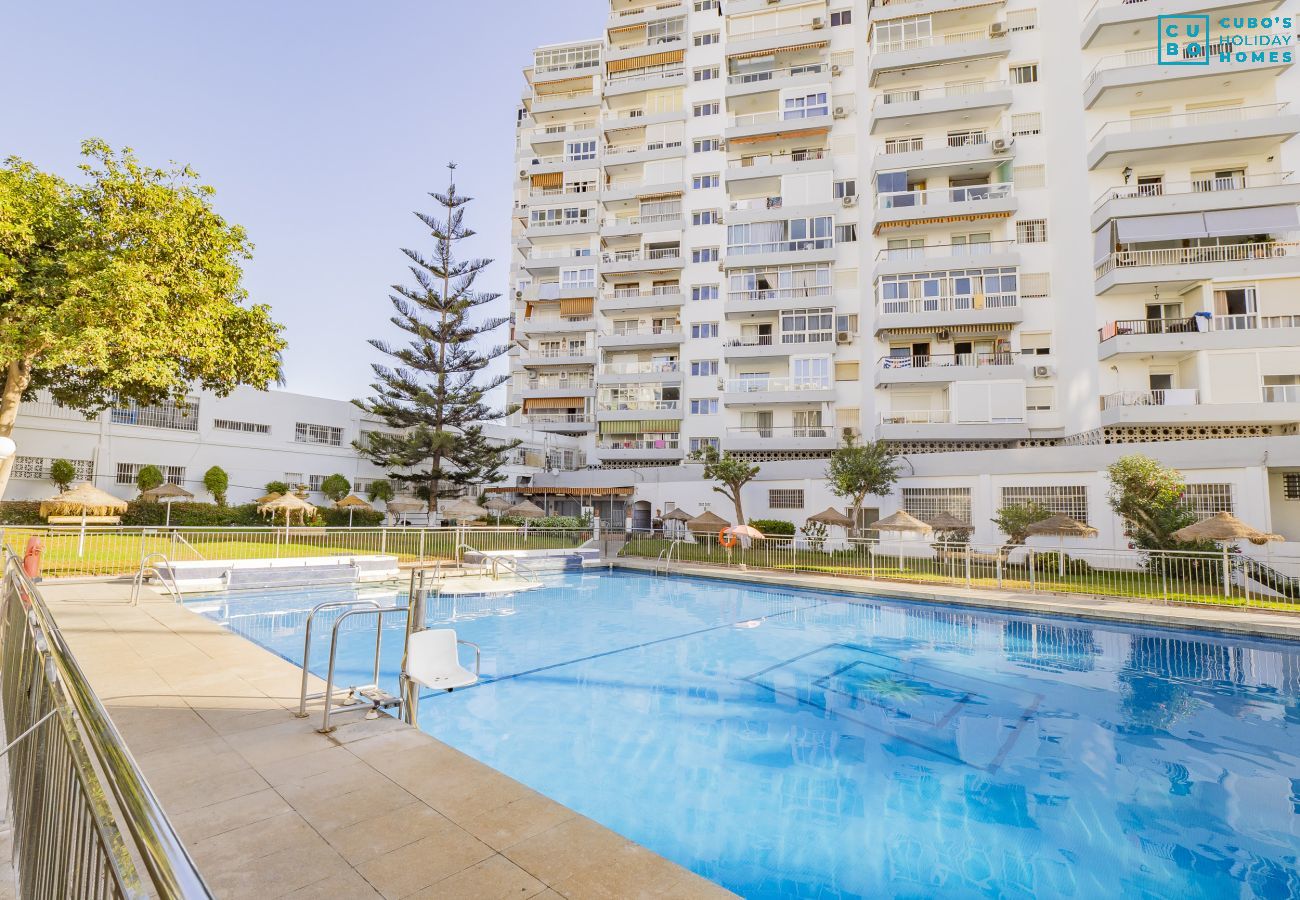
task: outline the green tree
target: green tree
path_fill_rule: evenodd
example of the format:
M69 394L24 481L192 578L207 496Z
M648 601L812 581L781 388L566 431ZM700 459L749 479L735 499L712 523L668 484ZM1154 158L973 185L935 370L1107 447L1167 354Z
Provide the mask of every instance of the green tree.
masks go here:
M454 179L446 192L430 194L441 209L437 214L416 214L435 240L432 256L404 248L415 285L394 285L390 300L396 313L390 321L410 337L402 346L372 339L371 345L394 361L392 365L374 364L373 397L355 402L364 410L383 419L393 431L375 431L354 445L365 457L390 471L390 477L416 486L432 512L440 496L459 495L464 487L496 481L508 451L519 445L519 441L493 445L483 433L482 423L499 420L515 409L495 410L485 403L486 395L509 379L507 374L486 375L488 364L508 351L507 345L490 345L485 339L508 320L500 317L476 318L482 307L499 299L499 294L476 291L475 282L491 260L456 258L457 244L475 234L464 224L465 206L471 199L457 193Z
M283 481L270 481L264 487L266 494L277 494L282 496L290 493L291 489L288 483Z
M1190 544L1177 541L1173 536L1174 532L1196 521L1196 515L1184 504L1185 481L1177 470L1164 466L1154 459L1138 454L1118 458L1107 470L1110 483L1107 502L1123 522L1126 536L1139 548L1148 550L1191 549L1214 549L1213 543Z
M999 509L991 521L1004 533L1012 544L1023 544L1028 536L1026 529L1030 525L1048 518L1052 515L1050 510L1036 501L1029 501L1022 503L1010 504Z
M60 492L67 491L76 478L76 470L73 464L65 459L56 459L51 462L50 473L50 479L56 484Z
M341 474L335 473L326 477L322 481L320 491L328 498L336 503L348 495L351 489L351 485L348 479Z
M82 144L82 178L74 184L13 156L0 166L0 436L12 435L22 398L38 388L48 389L58 403L92 414L118 401L151 404L181 399L196 386L224 395L242 383L264 388L278 378L283 341L266 305L247 305L241 267L252 251L243 229L226 221L213 207L213 188L200 183L195 172L184 165L159 168L143 165L129 148L116 153L99 139ZM7 483L13 460L0 463L0 495Z
M832 452L826 475L829 488L833 494L850 501L855 535L859 532L858 524L862 505L868 495L888 496L896 483L901 469L901 458L887 445L882 442L856 443L852 435L846 435L842 446Z
M756 478L760 470L759 465L752 465L726 451L721 453L711 445L707 445L692 454L692 458L705 464L703 472L705 480L718 482L712 489L731 500L734 506L737 525L745 524L741 495L744 486Z
M381 501L386 502L390 501L394 498L395 494L392 482L382 479L371 482L368 488L367 493L368 499L373 502Z
M160 467L153 465L144 465L138 472L136 478L136 485L142 494L159 486L164 483L164 477Z
M203 485L213 498L217 506L224 508L227 504L227 494L229 486L229 477L226 471L219 466L214 465L203 475Z

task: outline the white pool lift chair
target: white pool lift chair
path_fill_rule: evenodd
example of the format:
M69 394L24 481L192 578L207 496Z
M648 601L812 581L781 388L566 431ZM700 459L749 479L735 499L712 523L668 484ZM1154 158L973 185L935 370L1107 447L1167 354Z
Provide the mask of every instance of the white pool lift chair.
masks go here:
M407 677L418 684L429 689L449 691L470 686L478 682L481 659L481 649L476 644L458 639L453 629L429 629L410 634L407 653ZM458 645L470 646L474 651L474 671L470 671L459 664Z

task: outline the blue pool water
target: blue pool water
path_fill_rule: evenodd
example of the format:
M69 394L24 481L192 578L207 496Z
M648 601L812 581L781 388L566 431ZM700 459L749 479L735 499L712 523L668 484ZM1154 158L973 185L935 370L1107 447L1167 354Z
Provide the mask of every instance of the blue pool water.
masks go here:
M1300 894L1300 648L1281 643L869 599L853 602L831 594L628 573L555 575L543 590L494 599L439 600L430 607L430 624L452 623L460 636L482 646L484 681L473 688L429 698L421 706L421 726L447 743L746 897L1288 897ZM340 590L211 595L190 606L293 661L301 661L304 612L322 600L351 594ZM346 630L343 683L366 681L374 634L361 625ZM385 673L394 686L402 631L385 634ZM313 668L323 675L326 627L313 652Z

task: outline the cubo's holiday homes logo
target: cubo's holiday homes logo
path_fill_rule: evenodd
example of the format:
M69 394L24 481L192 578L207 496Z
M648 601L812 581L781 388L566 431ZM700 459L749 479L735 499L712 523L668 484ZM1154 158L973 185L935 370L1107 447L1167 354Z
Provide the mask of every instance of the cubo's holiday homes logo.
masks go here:
M1169 15L1157 17L1158 64L1176 66L1209 66L1213 62L1228 64L1246 64L1255 63L1288 64L1293 61L1294 23L1290 16L1267 17L1192 15Z

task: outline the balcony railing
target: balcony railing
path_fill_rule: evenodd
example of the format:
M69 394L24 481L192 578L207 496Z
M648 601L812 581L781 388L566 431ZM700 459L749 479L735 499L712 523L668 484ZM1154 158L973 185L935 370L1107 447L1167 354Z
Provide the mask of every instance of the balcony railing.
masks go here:
M796 332L787 334L763 335L751 338L729 339L724 344L724 348L745 348L779 346L788 348L793 352L799 349L815 345L834 342L834 335L830 332Z
M529 193L530 198L553 197L568 194L580 195L597 193L598 189L595 183L590 183L566 185L562 187L554 188L531 189Z
M566 91L541 94L534 93L534 103L546 103L551 101L573 99L583 97L589 97L594 102L599 99L597 94L590 88L585 88Z
M727 84L736 85L759 83L785 77L809 74L815 74L829 71L829 67L824 62L805 65L797 65L727 75Z
M1005 90L1008 86L1008 82L1004 80L989 81L925 89L907 89L884 92L878 95L874 105L877 109L896 104L914 102L927 99L968 96L991 93L996 91Z
M589 257L593 256L593 251L589 248L567 248L569 249L551 250L546 250L534 249L529 253L527 258L534 260L563 259L577 257Z
M1002 352L950 354L914 354L907 356L883 356L878 361L879 368L884 370L956 367L1008 366L1016 364L1021 361L1021 355L1015 352L1006 351Z
M679 295L682 291L680 284L656 286L647 291L636 288L626 288L616 289L605 295L603 299L636 299L643 298L647 299L657 297Z
M673 213L646 215L639 215L623 217L608 217L605 222L605 227L613 228L657 224L664 224L682 221L682 215L680 211Z
M880 413L880 423L884 425L942 424L948 424L951 420L950 410L930 410L894 411Z
M795 393L807 391L827 390L833 386L829 376L824 377L744 377L719 380L719 389L727 393L782 393L786 392Z
M604 336L610 337L633 336L667 336L681 334L682 330L680 326L674 325L653 325L651 326L638 326L616 327L610 331L604 332Z
M539 316L527 317L522 320L522 325L535 330L550 328L561 328L569 326L589 324L593 322L594 317L590 315L576 315L574 316Z
M577 357L588 355L592 352L584 345L571 345L567 347L551 348L536 348L528 351L526 355L533 358L554 358Z
M657 362L653 360L643 362L619 363L606 363L599 368L600 374L613 376L626 375L661 374L677 373L681 370L678 361Z
M529 219L528 230L541 230L564 227L590 225L594 224L594 218L591 214L571 219Z
M622 401L605 401L600 403L598 407L600 412L628 411L639 412L643 411L648 412L652 411L661 412L679 410L680 400L624 400Z
M594 386L594 381L590 375L583 374L557 378L536 378L528 380L522 387L528 390L557 390L577 389L581 390L590 389Z
M891 248L879 250L875 258L876 262L917 261L956 257L979 257L1012 251L1016 246L1016 240L1001 240L999 241L971 242L960 244L940 244L917 247Z
M674 141L659 141L651 142L641 145L622 146L616 147L607 145L603 150L606 157L668 149L682 148L682 140Z
M793 252L824 249L831 249L833 245L833 237L777 241L754 244L728 245L727 254L738 256L783 252Z
M650 47L657 47L669 44L681 42L684 38L684 34L661 35L654 38L623 42L611 46L611 50L622 51Z
M681 249L677 248L668 248L652 249L647 251L635 250L618 251L602 254L602 261L607 263L624 262L650 261L681 258Z
M594 423L594 417L590 414L531 413L522 416L524 424L537 425L557 424L562 425L585 425Z
M666 0L663 2L633 7L613 11L611 15L618 18L625 18L647 13L675 9L682 5L682 0Z
M976 298L972 296L954 296L952 297L927 297L881 300L878 308L881 315L893 314L972 311L980 308L976 303ZM984 295L983 309L1000 309L1015 308L1019 306L1019 294L1014 292L988 294Z
M1118 268L1164 266L1173 266L1235 262L1290 256L1300 253L1300 240L1279 240L1262 242L1192 247L1117 251L1096 267L1095 275L1099 278Z
M588 122L566 123L554 124L536 128L530 133L534 137L544 137L559 136L580 131L594 129L597 124L593 121Z
M727 429L726 433L728 437L741 438L779 439L786 438L802 439L807 438L828 438L834 434L834 427L825 425L768 426L745 426Z
M1285 385L1262 385L1262 398L1264 403L1300 403L1300 384L1289 384Z
M891 41L877 41L873 43L872 54L889 53L922 49L937 46L954 46L989 39L991 35L989 28L981 28L964 31Z
M1102 8L1125 5L1132 5L1147 2L1147 0L1094 0L1094 1L1083 18L1085 21L1097 11Z
M891 155L946 148L955 148L990 145L993 141L1005 139L1005 135L984 130L950 134L940 138L924 138L918 137L884 141L879 152L882 155Z
M1118 336L1203 332L1208 331L1234 331L1300 327L1300 315L1262 316L1256 313L1215 315L1200 313L1182 317L1118 320L1110 322L1098 330L1100 343Z
M673 66L634 70L610 76L606 80L606 86L611 85L642 80L665 80L684 75L686 70L681 66Z
M764 153L751 155L729 160L728 168L744 168L789 162L799 162L821 160L829 157L828 151L823 148L809 148L788 151Z
M1111 187L1099 197L1094 206L1094 213L1111 200L1151 198L1239 190L1248 188L1273 187L1290 183L1293 172L1276 172L1278 173L1244 174L1206 178L1183 182L1166 182L1124 185Z
M680 450L680 442L679 435L672 435L671 437L660 439L648 439L601 440L596 443L597 450L638 450L642 451L655 450Z
M1236 106L1165 115L1144 116L1112 121L1103 124L1093 136L1093 141L1112 136L1187 127L1269 119L1275 118L1283 113L1290 104L1276 103L1254 106Z
M1101 399L1102 410L1130 407L1153 406L1178 406L1199 405L1200 398L1198 389L1160 389L1162 390L1120 391L1105 395Z
M1013 185L1009 183L992 183L994 184L975 185L924 190L881 193L877 194L877 209L895 209L917 207L941 203L962 203L1001 199L1013 196Z
M832 290L831 285L816 285L808 287L795 287L785 288L729 291L727 297L728 302L749 302L779 300L787 300L802 301L831 296Z

